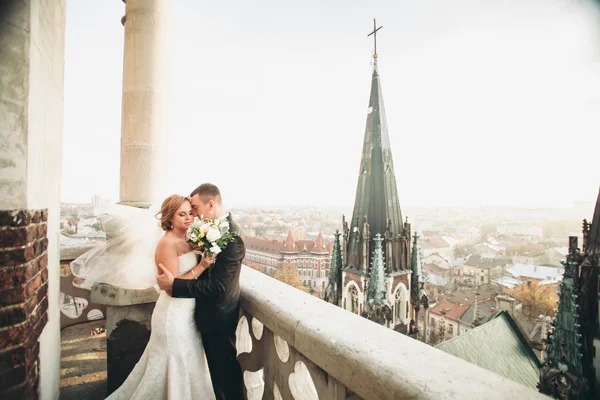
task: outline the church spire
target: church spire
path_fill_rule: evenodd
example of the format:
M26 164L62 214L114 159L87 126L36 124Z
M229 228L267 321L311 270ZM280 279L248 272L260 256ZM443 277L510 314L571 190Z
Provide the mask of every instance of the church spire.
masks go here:
M377 62L377 55L375 51L370 98L357 187L348 243L346 262L346 267L357 270L365 274L370 270L372 250L374 246L373 240L376 234L387 235L391 238L396 238L404 233L404 229L397 188L387 123ZM393 255L388 255L387 245L383 250L385 258L391 260L391 272L407 269L407 255L402 253L407 251L410 243L403 249L399 242L395 242L393 248ZM375 36L380 27L369 34ZM365 226L369 226L369 232L365 232Z

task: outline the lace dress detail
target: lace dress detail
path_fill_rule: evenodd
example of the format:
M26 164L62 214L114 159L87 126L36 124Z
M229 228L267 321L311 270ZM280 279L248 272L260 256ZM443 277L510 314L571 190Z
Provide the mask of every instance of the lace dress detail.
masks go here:
M111 400L130 399L167 399L172 400L215 399L208 367L200 333L197 329L194 320L195 298L173 298L161 291L152 315L150 339L142 356L122 386L107 398ZM179 257L179 275L184 274L197 264L196 255L191 251Z

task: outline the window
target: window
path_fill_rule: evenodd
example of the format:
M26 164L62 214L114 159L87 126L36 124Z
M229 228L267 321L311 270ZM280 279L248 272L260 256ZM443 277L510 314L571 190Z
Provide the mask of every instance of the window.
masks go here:
M484 277L482 274L481 278L481 282L484 282Z
M448 326L448 333L453 333L453 326L454 325L450 324Z
M435 326L436 322L434 318L432 317L431 316L430 323L432 326Z

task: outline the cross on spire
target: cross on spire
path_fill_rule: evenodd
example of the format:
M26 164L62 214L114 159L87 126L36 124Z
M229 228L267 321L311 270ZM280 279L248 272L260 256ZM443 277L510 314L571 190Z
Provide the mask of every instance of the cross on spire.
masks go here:
M381 29L384 26L381 26L377 28L376 25L376 20L374 17L374 28L372 32L368 34L368 37L372 35L373 35L374 39L374 59L377 59L377 48L376 35L377 31Z

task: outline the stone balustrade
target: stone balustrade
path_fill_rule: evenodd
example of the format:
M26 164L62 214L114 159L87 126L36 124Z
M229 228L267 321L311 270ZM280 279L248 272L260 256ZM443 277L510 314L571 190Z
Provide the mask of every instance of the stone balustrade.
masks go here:
M59 306L61 310L60 315L60 327L61 329L72 325L100 318L105 318L106 314L106 306L102 304L96 304L91 302L90 297L90 291L74 285L75 278L70 271L70 263L78 257L95 247L98 244L87 244L83 245L79 245L60 247L60 297ZM65 305L65 295L70 302Z
M268 399L353 399L460 399L473 398L496 399L542 399L546 397L529 388L509 380L401 334L374 323L289 286L248 267L244 267L241 277L241 313L237 331L238 358L244 371L244 378L249 400ZM125 379L141 355L149 337L149 325L156 295L151 288L145 292L120 289L106 285L96 285L92 288L91 302L107 305L107 350L108 394L115 390Z
M242 366L249 399L389 399L462 399L473 398L496 399L542 399L546 397L531 389L360 317L275 280L249 268L245 268L241 276L242 294L242 314L238 328L238 357Z

